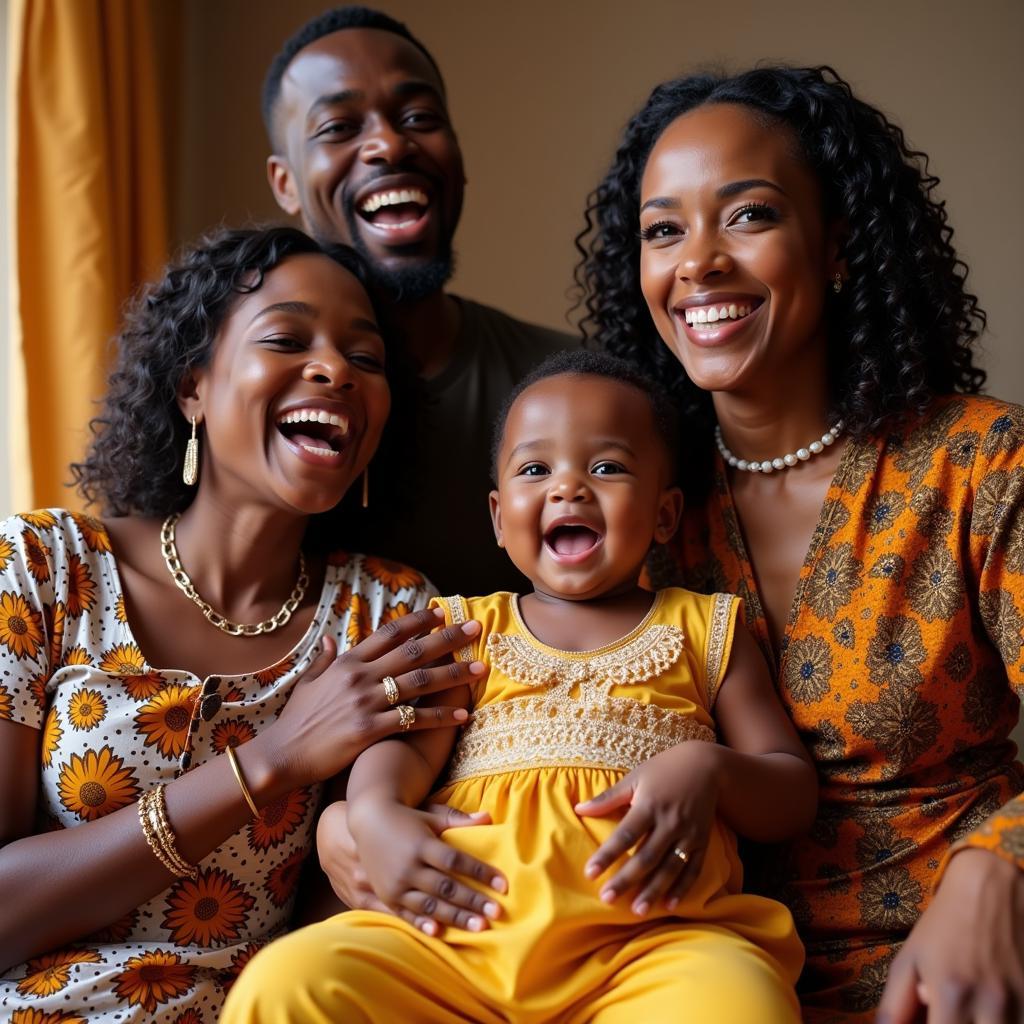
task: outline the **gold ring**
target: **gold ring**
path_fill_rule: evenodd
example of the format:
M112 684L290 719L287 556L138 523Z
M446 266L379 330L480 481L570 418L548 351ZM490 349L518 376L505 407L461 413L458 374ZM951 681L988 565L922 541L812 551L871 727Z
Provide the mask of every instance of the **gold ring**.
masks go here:
M678 847L677 847L671 852L677 857L681 860L684 865L689 861L689 854L685 851Z
M399 714L399 724L402 731L408 731L414 725L416 718L415 710L412 706L406 705L401 705L396 708Z
M393 706L399 701L400 697L399 689L395 679L391 676L385 676L381 681L384 688L385 698L388 705Z

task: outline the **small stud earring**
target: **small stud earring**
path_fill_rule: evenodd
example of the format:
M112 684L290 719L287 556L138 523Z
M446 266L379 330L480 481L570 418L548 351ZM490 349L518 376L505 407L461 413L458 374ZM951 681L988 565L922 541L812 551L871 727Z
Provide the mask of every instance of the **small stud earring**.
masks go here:
M184 483L188 486L194 486L198 480L199 466L199 444L196 432L196 417L192 415L191 420L192 434L186 445L182 477Z
M364 509L368 507L369 501L368 472L368 466L364 471L362 479L362 486L361 505Z
M836 272L833 278L832 285L833 292L837 294L841 292L843 285L843 279L841 273Z

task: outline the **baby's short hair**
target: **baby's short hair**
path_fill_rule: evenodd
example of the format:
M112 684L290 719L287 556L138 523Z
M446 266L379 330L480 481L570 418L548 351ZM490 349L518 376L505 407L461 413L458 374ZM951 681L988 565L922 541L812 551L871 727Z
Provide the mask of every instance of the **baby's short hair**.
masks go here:
M528 388L545 379L564 375L606 378L636 389L643 393L649 402L657 432L668 453L674 476L680 455L680 418L678 410L666 392L651 378L623 359L602 352L585 349L566 349L551 355L529 372L508 395L495 421L491 449L491 475L494 482L498 480L498 455L504 436L505 425L512 405Z

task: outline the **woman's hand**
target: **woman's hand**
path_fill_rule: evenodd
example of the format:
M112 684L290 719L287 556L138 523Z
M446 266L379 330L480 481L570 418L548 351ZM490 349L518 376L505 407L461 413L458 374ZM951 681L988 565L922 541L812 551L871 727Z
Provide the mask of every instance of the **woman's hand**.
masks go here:
M325 637L324 648L295 687L278 720L238 752L249 758L255 775L262 769L276 780L273 789L282 792L327 779L347 768L358 754L378 740L402 729L398 705L463 684L474 684L486 669L481 662L452 662L430 668L430 664L460 648L479 632L479 624L471 621L460 626L444 626L444 612L430 608L387 623L357 645L337 657L335 642ZM463 724L469 716L464 708L435 706L416 709L413 729L449 728ZM382 680L393 676L400 694L394 706L388 704Z
M390 909L377 897L360 862L357 847L348 825L348 803L339 799L327 806L319 819L316 839L320 865L337 897L349 908L380 911L390 913ZM431 805L418 812L434 834L439 836L446 829L491 823L487 811L468 814L445 805ZM457 908L473 913L478 905L477 892L468 890L472 894L464 903L460 903L456 894L449 896L448 902Z
M630 807L620 824L589 860L584 870L587 878L596 878L632 848L635 852L601 890L601 899L610 904L625 892L640 889L632 904L633 912L644 916L657 901L664 897L669 911L675 908L684 892L699 874L716 809L717 795L714 767L715 744L693 741L678 745L643 763L598 797L575 806L579 816L599 817Z
M952 858L932 902L917 922L891 966L877 1017L878 1024L908 1024L925 1019L922 1009L926 1008L928 1024L1015 1024L1024 1018L1024 874L1014 865L983 849L963 849Z
M500 915L500 906L495 900L456 879L456 875L471 878L499 893L507 892L507 881L496 869L448 845L438 838L436 827L430 815L395 802L368 799L355 801L349 808L349 826L358 846L360 863L370 888L384 906L429 935L439 935L442 923L473 931L481 931Z

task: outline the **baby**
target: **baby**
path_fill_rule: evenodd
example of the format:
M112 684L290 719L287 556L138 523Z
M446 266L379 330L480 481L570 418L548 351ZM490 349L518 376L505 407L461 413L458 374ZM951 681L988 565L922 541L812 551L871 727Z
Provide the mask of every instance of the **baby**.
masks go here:
M775 901L743 893L734 831L759 841L781 841L809 827L816 805L815 772L771 686L761 655L737 618L738 598L670 589L651 594L638 583L651 544L671 538L683 507L675 479L680 429L671 405L654 384L614 358L587 352L566 352L547 360L512 393L497 431L491 511L497 540L533 586L531 594L440 599L449 626L475 620L483 629L458 655L478 680L462 690L473 719L463 731L439 730L376 744L356 759L349 783L350 823L369 882L397 916L365 911L343 914L274 943L243 976L229 999L224 1021L597 1022L608 1024L686 1020L689 1024L770 1024L800 1020L793 986L803 960L789 911ZM446 766L445 785L434 797L464 811L487 811L489 823L435 835L416 810ZM415 693L415 674L382 683L397 698Z

